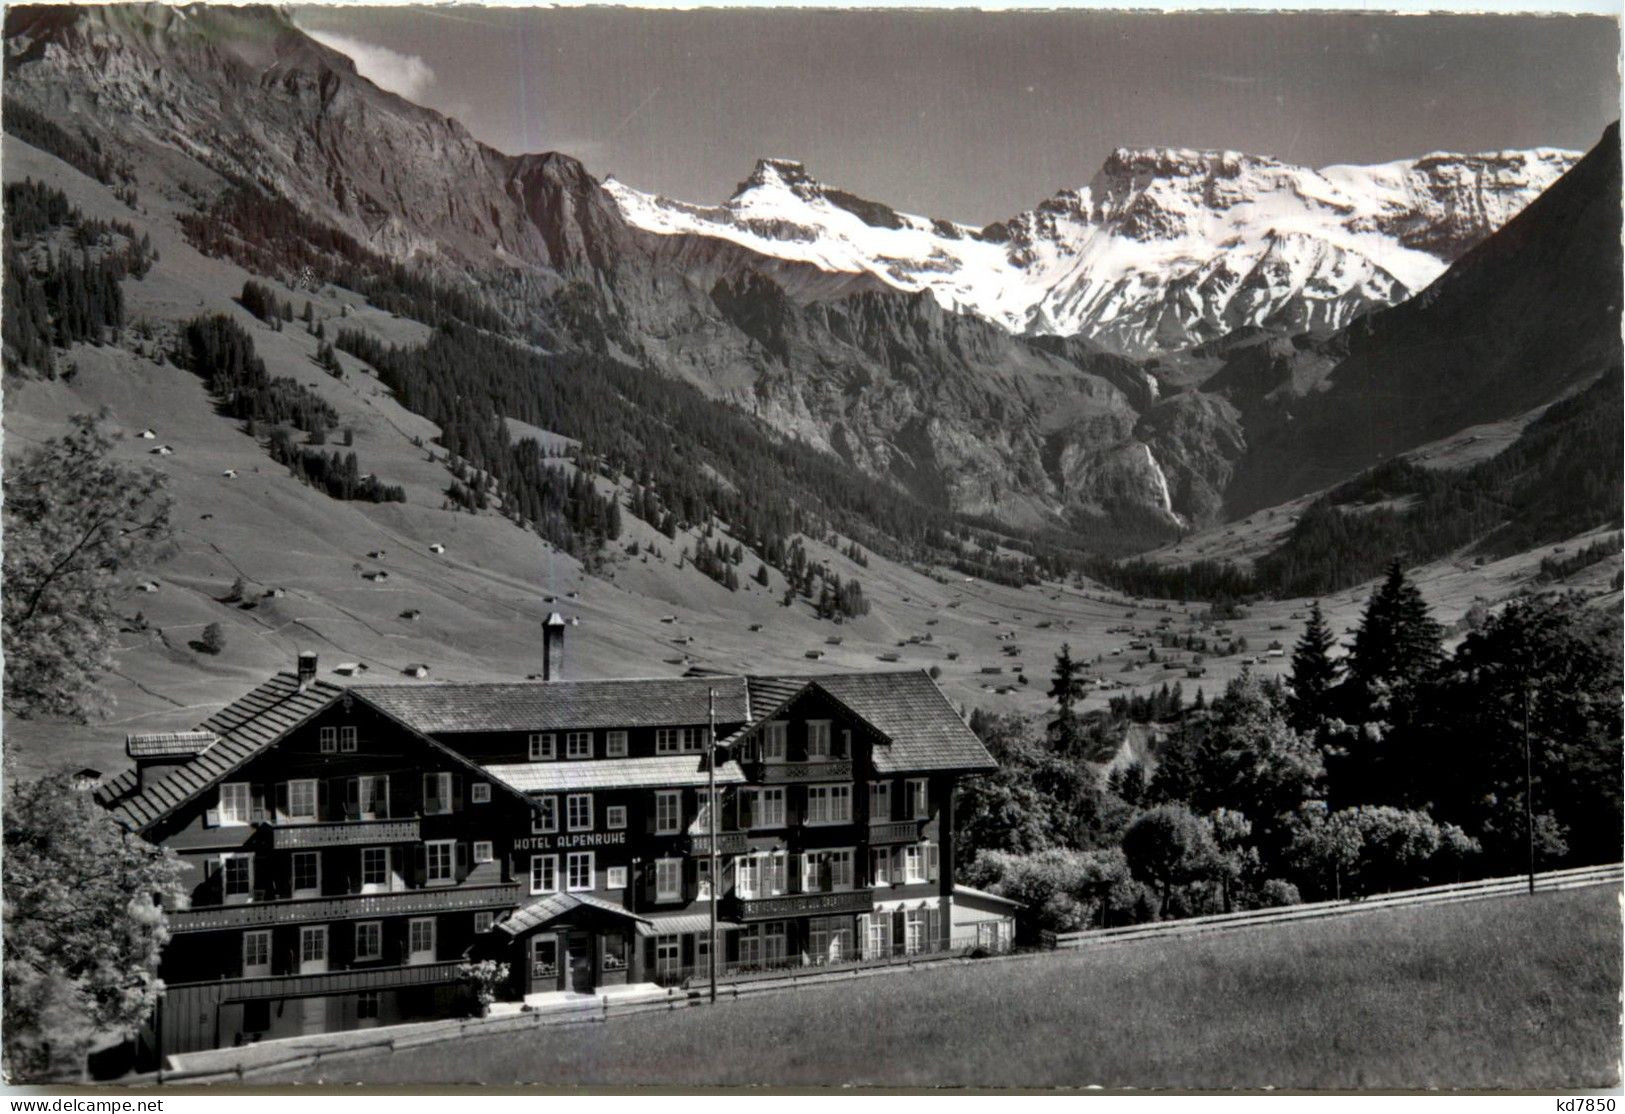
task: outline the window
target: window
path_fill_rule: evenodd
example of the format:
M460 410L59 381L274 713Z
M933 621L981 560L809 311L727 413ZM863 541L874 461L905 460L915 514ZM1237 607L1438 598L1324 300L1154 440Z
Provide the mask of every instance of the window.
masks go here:
M656 754L670 754L697 751L703 747L698 728L665 727L656 729Z
M251 811L251 793L249 783L225 783L220 786L218 813L218 823L223 826L243 825L249 823Z
M851 823L851 802L852 786L839 784L834 785L813 785L808 787L807 809L805 823L809 825Z
M445 814L452 812L452 777L450 773L441 772L423 774L423 811L424 815Z
M606 889L625 889L628 884L628 868L624 866L607 867L606 876Z
M904 848L904 882L915 882L933 881L937 879L938 867L938 849L936 844L927 842Z
M668 977L675 975L681 966L681 939L676 934L656 937L656 971L658 975Z
M885 957L891 950L891 936L892 916L887 914L859 917L860 927L867 921L865 948L865 958L876 959Z
M251 931L243 933L243 977L263 977L271 975L271 931Z
M763 925L762 938L762 962L766 965L782 964L786 955L786 930L784 921L772 921Z
M455 841L451 840L425 841L425 879L427 885L445 885L455 883Z
M433 962L436 956L436 919L431 918L415 918L409 921L408 950L408 964L419 964Z
M478 804L490 803L491 798L491 785L486 782L476 782L471 785L471 803Z
M532 855L530 860L531 894L541 894L558 892L557 870L558 864L557 855Z
M889 885L892 881L891 860L891 852L889 848L870 848L870 884L877 887Z
M852 919L843 917L814 918L809 921L809 935L808 960L814 964L837 963L852 957L853 951Z
M924 779L908 779L906 783L906 803L909 817L915 819L926 819L930 817L929 804L928 781Z
M675 834L681 830L681 791L660 791L655 794L655 811L656 825L655 829L657 834Z
M626 806L607 806L606 811L606 826L612 830L624 830L627 826L627 813Z
M314 821L317 817L317 781L313 779L292 780L287 783L287 818L295 820L309 820Z
M807 760L812 761L830 758L830 722L826 720L812 720L806 722L806 742Z
M532 834L546 834L558 832L558 799L553 796L545 796L535 799L532 820Z
M356 726L344 726L339 729L339 753L355 753L358 749L358 732Z
M542 933L531 937L531 965L533 978L557 975L557 937L552 934Z
M591 890L594 886L594 854L590 852L574 852L567 856L567 887L569 891L574 892Z
M382 923L378 921L358 922L355 927L355 953L354 958L358 961L368 961L381 959L383 954Z
M916 954L924 950L926 919L926 912L922 910L908 910L905 914L905 954Z
M849 890L853 888L853 866L854 852L851 848L804 852L802 859L802 893L834 892Z
M358 1020L377 1020L379 1016L379 1010L380 996L378 991L362 991L357 993L356 1006Z
M555 758L555 734L531 734L528 738L528 756L530 761L550 760Z
M568 830L573 832L591 830L593 826L592 794L568 794L566 813Z
M610 730L606 736L606 757L614 758L627 756L628 752L627 738L629 734L624 730Z
M473 845L473 861L477 864L493 861L494 857L493 841L475 841Z
M697 887L696 898L702 900L709 899L711 895L711 860L708 856L696 858L696 869Z
M566 735L566 748L565 755L567 759L590 759L593 755L593 741L591 732L583 731L579 732L571 732Z
M354 779L349 783L354 797L356 817L363 819L377 819L387 817L389 813L389 784L387 775L369 775Z
M328 754L336 753L337 749L338 735L337 728L333 726L324 726L319 729L319 753Z
M494 929L495 912L486 910L474 913L474 931L476 935L488 933Z
M752 806L749 810L748 828L770 828L783 827L785 823L785 789L780 788L759 788L752 792Z
M785 851L775 851L737 857L736 890L738 897L748 899L781 895L787 891L788 861Z
M891 794L891 783L887 781L871 782L868 788L869 817L870 823L882 823L890 821L892 817Z
M292 888L294 897L302 897L319 896L321 889L319 852L295 852L292 857Z
M656 861L656 900L665 902L682 900L682 872L683 860L679 858L663 858Z
M361 850L361 880L363 893L382 892L387 891L390 885L390 849L386 847L368 847Z
M780 721L771 721L766 726L763 737L763 761L769 763L783 763L787 758L787 723Z
M221 856L220 867L222 875L222 891L223 901L227 903L237 903L251 901L253 892L253 858L251 854L225 854Z
M300 932L300 963L302 972L315 964L325 967L327 956L327 926L302 926Z

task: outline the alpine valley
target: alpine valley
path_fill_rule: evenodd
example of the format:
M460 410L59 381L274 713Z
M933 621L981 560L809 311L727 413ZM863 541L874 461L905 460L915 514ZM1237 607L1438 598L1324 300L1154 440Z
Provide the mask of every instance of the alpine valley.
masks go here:
M178 499L176 550L151 589L125 647L144 660L120 698L163 721L285 658L293 636L313 632L359 663L524 673L511 609L547 611L568 590L595 633L588 659L608 673L648 652L653 614L680 610L721 641L668 652L674 665L731 664L885 648L921 636L920 605L945 616L965 575L999 583L1001 615L1036 581L1081 607L1118 590L1280 596L1289 583L1342 592L1379 570L1322 561L1326 525L1387 531L1353 544L1375 555L1398 537L1419 562L1482 557L1524 577L1545 547L1619 526L1620 188L1617 126L1588 153L1549 149L1429 154L1376 166L1305 167L1241 152L1120 147L1092 177L984 227L905 212L818 181L799 161L764 157L725 201L669 199L608 179L564 153L509 155L477 141L461 123L378 88L278 8L11 6L5 21L7 455L59 433L68 415L107 406L117 427L156 435L122 449L169 473ZM173 631L206 621L233 578L298 589L229 616L240 630L209 688ZM66 329L66 244L97 266L123 253L105 328ZM411 558L392 572L446 605L406 621L358 567L380 537ZM1441 483L1462 512L1447 539L1403 518ZM772 648L722 639L747 614L782 631ZM1515 460L1516 499L1492 504L1481 469ZM11 313L31 271L44 295L32 317ZM942 683L964 704L985 688L969 675ZM343 434L351 463L305 450ZM850 647L823 639L834 615L847 621Z

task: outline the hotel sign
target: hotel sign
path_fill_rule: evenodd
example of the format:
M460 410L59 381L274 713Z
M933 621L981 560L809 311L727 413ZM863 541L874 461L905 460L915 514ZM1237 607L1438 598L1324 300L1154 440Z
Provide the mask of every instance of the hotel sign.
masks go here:
M513 846L514 851L543 851L594 848L627 844L627 831L622 830L606 832L584 832L534 836L514 839Z
M817 914L869 913L872 908L872 896L867 892L850 892L799 895L753 900L740 900L739 905L740 917L748 920Z

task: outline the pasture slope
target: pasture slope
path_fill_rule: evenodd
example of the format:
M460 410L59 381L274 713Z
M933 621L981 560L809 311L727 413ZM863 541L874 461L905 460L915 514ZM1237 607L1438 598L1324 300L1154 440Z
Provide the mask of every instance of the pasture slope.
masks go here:
M150 235L161 257L145 280L125 282L129 320L168 325L205 312L227 312L249 329L271 375L289 375L329 400L353 435L362 470L406 489L406 504L341 503L295 481L213 406L196 377L123 346L77 347L73 381L8 382L3 415L6 459L60 432L68 415L107 408L110 424L126 433L120 456L166 471L175 500L175 540L169 557L143 575L155 590L130 592L108 718L85 725L5 720L5 748L23 773L66 765L121 769L124 734L191 727L308 648L319 652L325 678L341 663L358 663L369 680L399 679L409 662L429 665L429 680L520 679L540 669L539 625L553 609L570 618L566 673L577 678L675 675L692 666L738 671L938 668L943 689L964 710L1040 712L1054 655L1065 641L1098 678L1142 690L1175 681L1213 696L1241 667L1241 657L1209 658L1201 680L1187 678L1188 653L1174 666L1128 649L1128 642L1166 617L1181 631L1201 606L1134 603L1094 585L1011 589L875 557L862 569L822 542L809 542L808 554L861 581L872 613L838 627L815 619L806 603L781 607L782 577L755 585L756 557L748 552L733 594L677 560L690 535L673 543L628 514L625 534L598 575L494 513L471 515L443 507L449 474L431 442L439 430L397 404L366 364L341 353L342 379L315 364L316 341L297 324L274 332L235 304L247 271L198 253L181 236L175 218L194 204L173 181L143 180L139 213L60 160L6 135L3 178L46 180L92 217L124 220ZM1443 622L1457 621L1476 597L1503 599L1525 581L1541 555L1535 552L1480 568L1445 560L1420 572L1421 586ZM375 309L351 292L329 286L314 292L275 287L299 309L307 298L331 335L340 322L394 343L420 343L424 326ZM1248 618L1227 624L1259 655L1275 640L1289 648L1300 627L1301 600L1256 606ZM1361 588L1326 602L1336 630L1352 626L1368 592ZM224 652L203 656L189 646L211 621L225 630ZM1618 559L1581 574L1588 587L1606 586ZM223 600L238 576L250 588L251 607ZM515 431L569 449L567 438L515 426ZM1186 551L1207 552L1219 536L1189 540ZM1267 658L1258 668L1280 673L1287 659ZM632 541L659 551L627 556ZM363 573L382 569L388 580L364 580Z
M255 1075L255 1082L613 1086L943 1087L1228 1090L1565 1090L1619 1085L1620 892L1608 886L1439 906L1418 906L1211 936L1170 938L949 967L723 1001L717 1007L654 1013L417 1047L407 1053L341 1061L286 1074Z

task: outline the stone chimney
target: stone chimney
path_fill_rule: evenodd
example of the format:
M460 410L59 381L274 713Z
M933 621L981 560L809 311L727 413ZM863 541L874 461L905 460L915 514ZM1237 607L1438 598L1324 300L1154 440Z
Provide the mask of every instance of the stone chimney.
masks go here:
M544 681L562 680L564 657L564 639L566 622L558 612L552 612L544 622L543 645L543 665L542 676Z
M314 651L303 651L298 654L297 661L297 675L299 692L306 691L316 680L318 656Z

